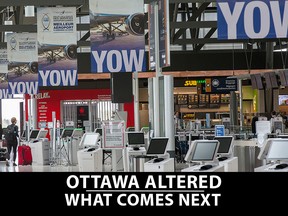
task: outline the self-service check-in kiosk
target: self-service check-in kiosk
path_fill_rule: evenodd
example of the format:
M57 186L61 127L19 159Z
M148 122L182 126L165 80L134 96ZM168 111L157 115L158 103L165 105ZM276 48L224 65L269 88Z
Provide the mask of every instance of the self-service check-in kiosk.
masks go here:
M100 134L98 133L94 133L90 132L92 133L86 133L83 135L79 145L82 149L77 152L79 171L90 172L102 172L103 166L103 152L98 142L100 141Z
M144 171L147 172L173 172L174 170L174 158L169 158L167 152L166 154L166 149L169 138L165 137L155 137L150 140L150 143L148 147L146 156L154 156L155 158L144 163Z
M256 172L288 172L288 139L276 138L270 138L264 143L258 156L258 159L262 160L266 160L266 164L262 166L258 167L253 170Z
M32 162L33 164L42 165L48 165L50 162L49 158L50 144L48 138L46 138L48 131L49 130L42 129L40 130L32 130L30 134L30 140L28 145L30 146L32 155Z
M189 162L193 162L197 164L181 170L181 172L199 172L203 171L208 172L224 172L224 165L219 163L218 159L215 157L217 157L217 153L219 146L219 141L217 140L196 140L191 143L191 144L187 153L185 157L185 161Z

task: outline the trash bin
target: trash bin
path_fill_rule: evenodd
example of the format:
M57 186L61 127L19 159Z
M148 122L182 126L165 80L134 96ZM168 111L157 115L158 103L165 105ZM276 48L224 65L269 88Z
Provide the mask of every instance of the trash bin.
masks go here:
M254 169L257 167L262 165L262 161L261 161L257 158L259 154L260 150L261 149L257 146L234 146L234 156L238 157L238 171L241 172L254 172Z
M142 155L138 155L140 156L135 156L133 159L133 166L134 164L133 171L136 172L144 172L144 163L152 159L154 157Z

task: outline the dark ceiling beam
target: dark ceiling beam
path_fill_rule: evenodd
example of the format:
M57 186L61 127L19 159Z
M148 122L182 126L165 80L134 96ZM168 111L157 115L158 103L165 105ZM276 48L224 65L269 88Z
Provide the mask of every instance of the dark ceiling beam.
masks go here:
M191 28L214 28L212 27L216 28L217 26L217 21L186 21L184 22L170 22L170 28L186 28L184 29Z
M205 35L204 39L209 38L211 38L212 34L213 35L217 28L211 28L207 34ZM204 43L200 43L202 44L198 44L195 48L195 51L198 51L202 49L205 44Z
M82 47L90 47L91 45L90 41L84 41L80 40L82 41L77 41L77 46Z
M203 3L196 11L195 10L191 17L188 17L190 18L186 21L196 21L196 20L208 6L210 4L208 1L207 3ZM182 28L183 29L178 30L172 39L172 44L176 44L175 43L180 37L181 36L185 33L186 29Z

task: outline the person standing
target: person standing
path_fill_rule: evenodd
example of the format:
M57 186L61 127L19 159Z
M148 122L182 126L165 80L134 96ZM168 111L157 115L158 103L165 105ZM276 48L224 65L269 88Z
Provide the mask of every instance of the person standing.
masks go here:
M6 157L6 166L9 166L10 156L12 150L13 148L13 166L17 166L16 162L15 164L16 158L17 148L18 144L18 140L19 136L18 131L18 126L16 125L17 119L14 117L11 118L11 123L7 128L7 134L6 132L5 137L7 144L7 149L8 149Z

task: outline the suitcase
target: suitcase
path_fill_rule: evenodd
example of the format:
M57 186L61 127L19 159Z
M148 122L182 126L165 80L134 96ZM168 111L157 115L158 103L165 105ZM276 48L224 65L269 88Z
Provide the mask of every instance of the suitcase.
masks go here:
M30 146L24 145L22 145L18 147L18 164L21 165L31 165L32 163L32 155Z
M5 161L6 159L7 149L5 148L0 148L0 161Z

